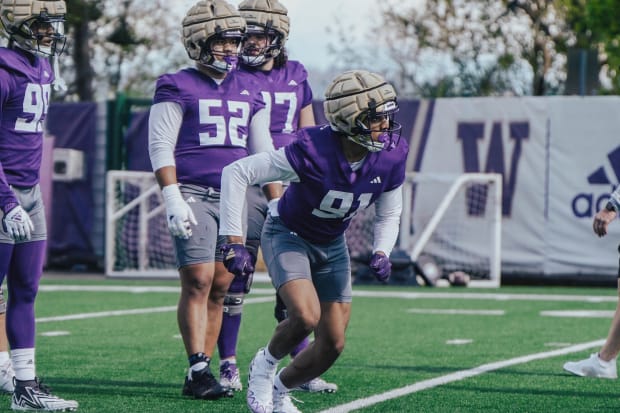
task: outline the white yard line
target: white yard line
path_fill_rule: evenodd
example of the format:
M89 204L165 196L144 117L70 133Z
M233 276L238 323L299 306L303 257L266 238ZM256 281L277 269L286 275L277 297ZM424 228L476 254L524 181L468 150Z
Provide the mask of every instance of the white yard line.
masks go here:
M431 309L417 308L407 309L407 313L420 314L448 315L471 315L494 316L498 316L505 315L505 310L481 310L459 309Z
M372 396L329 408L319 413L344 413L367 407L393 399L461 380L504 368L529 362L578 352L592 348L601 346L606 341L602 339L546 352L532 354L510 359L482 365L471 369L458 371L450 374L419 382L403 387Z
M463 292L459 293L441 292L420 292L376 291L354 290L352 294L356 297L394 298L407 299L449 299L482 300L510 301L514 300L529 301L583 302L590 302L597 303L618 301L618 296L568 295L534 294L513 294L485 292ZM76 285L40 285L39 291L48 292L73 291L96 292L106 292L155 293L180 293L180 287L153 286L149 287L136 286ZM274 288L253 288L250 295L259 294L274 294Z
M172 312L177 310L177 306L165 306L163 307L156 307L133 309L85 313L62 316L48 317L36 318L36 322L40 323L60 321L78 320L116 316L120 316L142 314ZM249 298L243 301L246 304L261 303L275 301L275 297L260 297L258 298Z

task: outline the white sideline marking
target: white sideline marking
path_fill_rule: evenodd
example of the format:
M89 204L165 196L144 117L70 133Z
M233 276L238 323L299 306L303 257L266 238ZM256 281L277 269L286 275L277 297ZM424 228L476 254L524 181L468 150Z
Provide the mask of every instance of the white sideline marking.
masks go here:
M460 293L436 292L410 292L388 291L374 291L354 290L352 294L356 297L376 297L410 299L456 299L508 301L512 300L535 301L555 301L588 302L595 303L612 302L617 303L618 296L563 295L537 294L519 294L485 293L466 292ZM105 286L101 285L97 286L75 285L40 285L39 291L57 292L59 291L124 292L137 293L160 292L180 293L180 287L176 287L154 286L150 287L132 286ZM253 288L250 295L257 294L274 294L274 288Z
M165 306L163 307L154 307L137 309L121 310L98 312L77 314L62 316L48 317L36 318L36 323L41 323L59 321L78 320L116 316L143 314L169 312L176 311L178 306ZM250 298L244 301L247 304L271 302L276 299L273 297L259 297L257 298Z
M485 364L471 369L458 371L450 374L422 381L403 387L341 405L332 407L318 413L344 413L367 407L393 399L442 385L458 381L507 367L525 363L536 360L544 359L578 352L595 347L601 347L604 343L606 339L602 339L551 351L532 354L506 360Z
M407 309L407 313L424 314L454 315L481 315L498 316L505 315L505 310L478 310L456 309L431 309L417 308Z
M618 302L618 296L598 296L576 295L561 295L539 294L513 294L491 293L464 293L430 292L426 293L414 292L382 291L359 291L353 291L353 295L357 297L375 297L392 298L415 299L461 299L506 301L513 300L536 301L557 301L594 302L598 303L603 302Z
M587 318L613 318L615 311L610 311L594 310L590 311L584 310L552 310L548 311L541 311L540 316L559 317Z

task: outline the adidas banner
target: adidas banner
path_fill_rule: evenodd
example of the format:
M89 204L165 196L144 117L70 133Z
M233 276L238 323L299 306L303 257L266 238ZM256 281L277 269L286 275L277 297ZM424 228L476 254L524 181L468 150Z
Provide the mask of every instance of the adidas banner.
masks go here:
M620 146L618 138L620 127L620 97L561 97L504 98L462 98L419 101L412 114L408 170L426 173L460 174L466 172L495 172L503 175L502 224L502 273L533 273L549 275L616 275L618 270L617 246L620 241L620 222L611 223L608 235L600 240L592 231L592 222L595 214L604 204L620 179Z

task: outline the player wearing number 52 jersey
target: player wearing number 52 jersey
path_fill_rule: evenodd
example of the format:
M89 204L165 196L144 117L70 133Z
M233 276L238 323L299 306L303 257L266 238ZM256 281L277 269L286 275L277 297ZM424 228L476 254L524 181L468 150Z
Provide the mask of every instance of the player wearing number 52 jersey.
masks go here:
M149 153L153 169L164 199L169 230L173 236L181 284L181 294L178 305L177 320L188 358L189 368L181 394L203 399L216 399L228 394L228 388L219 384L212 374L209 366L221 325L224 296L233 278L222 262L224 254L219 249L225 240L218 236L221 171L228 164L250 154L273 148L268 127L268 116L262 96L253 83L245 79L243 74L235 70L239 47L245 28L245 23L234 7L223 0L207 0L196 3L188 12L183 21L183 42L190 58L196 61L196 67L161 76L158 80L149 119Z
M325 93L324 112L330 124L299 130L297 140L281 149L244 158L224 168L222 176L222 199L220 235L226 235L229 243L242 243L242 203L247 185L278 180L291 182L276 206L270 206L261 241L265 261L273 284L288 310L288 317L279 323L267 346L258 351L250 366L246 400L251 411L256 413L274 411L298 412L288 395L289 391L321 375L334 363L344 348L346 327L351 313L352 290L350 261L344 234L351 220L359 210L376 203L373 249L370 268L380 281L387 281L391 270L389 255L396 241L402 207L402 190L408 146L400 137L400 125L393 120L398 107L394 88L377 74L360 70L344 72L333 80ZM276 375L278 362L313 331L315 339ZM235 267L243 268L243 260L240 255Z
M49 388L40 385L35 370L35 302L46 252L47 235L43 202L39 185L43 140L43 126L48 110L51 87L55 79L54 70L47 59L61 54L65 42L64 29L66 6L65 1L0 0L0 22L9 41L8 48L0 48L0 215L2 225L0 229L0 285L6 275L9 295L6 322L6 331L11 351L11 359L15 372L15 385L11 405L13 410L49 411L58 410L75 410L79 406L76 401L61 399L49 393Z

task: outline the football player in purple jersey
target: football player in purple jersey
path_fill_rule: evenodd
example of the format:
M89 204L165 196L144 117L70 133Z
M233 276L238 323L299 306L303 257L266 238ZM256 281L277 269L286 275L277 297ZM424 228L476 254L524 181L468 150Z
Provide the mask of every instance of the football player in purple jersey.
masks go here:
M279 150L255 155L235 162L225 168L222 175L220 235L225 235L229 244L242 248L242 206L247 186L277 180L291 183L276 204L271 202L261 241L265 261L273 284L288 309L288 318L279 323L267 346L259 350L250 364L247 397L248 406L252 412L298 411L291 401L289 391L321 375L334 363L344 348L346 327L350 318L352 297L350 260L344 234L353 216L360 210L376 202L373 249L370 265L371 270L379 280L386 282L391 272L389 257L397 238L402 207L402 190L408 146L400 137L400 125L393 120L398 107L395 90L380 75L362 70L344 72L333 80L325 93L324 110L329 125L300 129L297 140ZM313 331L315 339L276 375L277 363ZM231 260L238 269L251 264L249 257L239 254Z
M34 306L46 252L47 235L43 202L39 184L43 142L43 127L50 99L51 87L55 79L54 71L48 59L61 53L65 43L64 28L66 5L64 1L2 0L0 4L0 20L2 28L9 40L8 47L0 49L0 213L2 224L0 231L0 284L6 275L9 296L6 317L6 331L11 351L10 355L15 374L15 386L10 407L14 410L54 411L77 410L77 401L62 399L49 393L49 389L41 385L35 371L35 317Z
M220 250L226 239L218 236L221 172L224 166L249 154L273 148L268 126L268 113L259 90L246 80L241 72L234 71L246 23L234 7L223 0L207 0L196 3L183 19L183 41L189 57L196 62L196 67L161 76L158 80L149 119L149 154L156 178L161 188L166 210L168 226L174 241L181 284L181 293L178 305L177 318L189 363L182 394L203 399L215 399L231 394L228 387L221 386L211 373L210 363L221 325L224 297L233 278L223 263L223 257L234 257L238 254L248 254L246 250L238 250L236 246ZM244 281L248 274L238 269L233 269Z
M250 74L252 79L259 84L270 115L270 132L276 149L284 146L296 139L296 131L301 128L315 125L312 103L313 94L309 84L307 72L301 62L289 60L284 46L288 37L290 24L287 8L276 0L245 0L237 6L241 16L245 18L247 27L241 54L240 69ZM231 285L225 299L224 312L218 346L220 357L220 383L238 391L243 390L236 358L236 349L243 308L244 297L249 291L252 279L251 275L245 285L238 276ZM259 185L249 187L247 195L248 211L248 225L246 247L251 255L255 264L257 259L262 229L267 213L268 200L262 192ZM298 389L313 392L335 392L338 386L317 378L302 385ZM278 321L282 321L286 316L286 309L278 295L275 314ZM310 342L307 337L301 344L290 353L293 358ZM280 194L267 194L271 200L277 198Z

